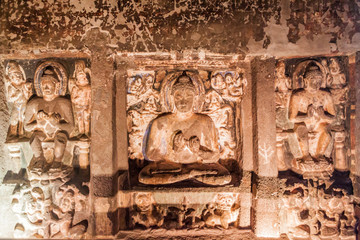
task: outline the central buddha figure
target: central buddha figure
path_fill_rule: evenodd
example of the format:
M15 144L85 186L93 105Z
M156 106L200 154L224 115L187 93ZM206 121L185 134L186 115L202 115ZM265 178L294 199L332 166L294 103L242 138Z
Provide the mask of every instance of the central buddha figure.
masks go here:
M182 75L176 81L172 88L171 93L174 103L174 111L160 116L152 121L148 127L147 133L144 138L144 155L151 163L143 168L138 176L141 183L155 185L169 184L191 179L210 185L223 185L228 184L231 180L231 176L228 170L218 163L220 154L218 133L213 121L209 116L193 112L195 101L195 87L190 78L186 75Z

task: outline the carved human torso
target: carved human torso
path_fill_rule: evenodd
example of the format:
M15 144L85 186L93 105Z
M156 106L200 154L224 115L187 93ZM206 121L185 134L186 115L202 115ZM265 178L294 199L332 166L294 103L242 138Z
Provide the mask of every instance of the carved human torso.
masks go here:
M72 101L73 103L78 106L84 106L82 107L88 106L90 105L91 89L90 85L82 86L77 86L75 85L72 90L72 97L71 95Z
M57 132L63 130L69 133L73 130L73 122L72 120L73 116L71 104L70 100L66 98L62 97L58 97L51 101L45 101L43 98L37 97L30 100L27 106L26 113L26 124L37 122L34 130L38 130L44 132L51 140ZM45 117L39 118L41 111Z
M154 120L150 126L148 139L147 140L147 146L145 150L146 155L149 160L156 161L166 160L167 161L182 163L190 163L202 160L208 162L217 162L219 157L218 152L218 136L213 122L210 117L202 114L192 114L190 118L179 120L177 115L171 113L162 116ZM181 131L184 137L187 140L194 136L198 137L200 141L200 145L204 147L209 151L215 151L214 154L206 159L199 159L199 155L193 153L193 151L186 147L179 151L175 152L173 148L173 140L175 133Z

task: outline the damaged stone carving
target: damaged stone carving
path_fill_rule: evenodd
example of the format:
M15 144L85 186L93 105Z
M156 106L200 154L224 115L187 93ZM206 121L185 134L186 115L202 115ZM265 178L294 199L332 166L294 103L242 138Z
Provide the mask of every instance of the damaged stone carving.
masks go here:
M210 228L219 227L226 229L231 226L238 227L240 205L238 193L218 193L206 203L193 205L189 204L186 195L182 202L165 206L160 206L154 201L153 193L149 192L149 193L138 192L133 194L132 197L133 202L130 209L130 228L153 228L176 229Z
M320 181L314 181L310 180L305 183L298 183L286 188L282 201L280 213L280 220L283 224L281 228L281 232L286 233L290 239L325 239L329 238L336 239L356 239L355 232L355 228L356 222L354 210L354 201L352 197L346 190L332 187L328 188Z
M88 220L88 202L87 197L83 194L73 185L62 185L59 178L54 186L41 184L37 183L35 187L27 184L20 185L16 188L13 196L12 205L13 210L18 218L18 222L15 227L14 232L14 237L19 238L73 238L82 237L87 230ZM56 187L56 191L51 190Z
M286 185L283 194L280 215L280 233L286 233L290 239L356 239L355 232L356 221L355 216L354 201L348 172L350 167L346 150L349 137L347 109L349 105L347 80L344 65L340 65L341 57L335 58L325 58L297 61L288 60L288 66L283 62L278 65L277 71L282 72L282 76L278 75L276 92L276 96L286 96L286 100L282 101L277 98L277 146L278 168L281 172L280 176ZM290 79L286 74L284 66L288 67L287 72L292 74L292 85L288 84Z
M346 79L344 74L339 71L338 59L330 59L330 71L327 66L327 58L320 61L310 60L301 62L296 68L293 73L292 80L292 87L289 83L289 78L283 74L277 76L276 94L277 98L277 144L278 166L279 170L285 170L290 169L307 177L315 176L322 177L329 177L335 168L344 171L349 168L344 147L344 143L347 135L345 127L345 117L344 112L347 102L347 94ZM284 63L280 63L276 71L284 73Z
M33 98L27 103L25 114L25 130L30 133L32 133L30 143L34 156L28 167L30 170L39 171L43 171L49 169L62 169L62 162L66 146L68 140L68 136L72 133L74 126L73 112L70 100L64 97L59 96L60 82L56 77L55 71L45 70L43 75L39 79L42 96ZM46 158L42 144L45 142L53 142L54 144L53 156Z
M24 136L24 120L25 110L26 104L33 92L32 83L26 81L25 73L22 67L18 63L14 61L10 61L6 67L5 88L8 102L13 104L12 109L10 121L10 126L8 131L8 135L7 142Z
M205 223L207 227L211 227L220 226L226 229L228 228L230 224L235 223L236 227L238 224L238 220L240 205L238 197L238 194L232 193L220 193L217 194L213 203L208 204L207 209L204 211L203 216Z
M25 74L19 65L14 62L9 62L8 67L9 77L15 80L13 84L23 82L24 86L19 87L17 95L19 100L19 112L15 115L19 116L16 135L13 131L15 124L10 126L8 136L13 136L9 148L14 150L13 159L22 162L21 152L25 144L30 144L33 155L31 159L27 158L23 160L30 163L26 166L27 174L22 175L15 189L12 203L13 209L18 217L18 222L15 227L14 236L24 238L81 238L87 233L89 205L87 200L89 175L89 163L88 159L89 149L89 114L91 89L88 85L88 81L82 78L86 70L84 61L79 61L74 64L74 75L79 78L76 86L69 84L72 88L74 108L67 92L67 71L63 65L56 61L44 61L36 68L34 76L34 83L25 83ZM75 125L74 116L86 116L82 118L77 118L77 124L83 124L78 133L74 133ZM13 87L7 86L12 97L7 100L14 102L15 93ZM35 87L36 96L29 97L33 94L32 86ZM78 167L81 171L73 171ZM25 131L21 132L22 124ZM83 112L88 110L88 116ZM76 105L86 103L80 107Z
M154 227L161 227L164 222L164 217L166 214L165 210L158 207L155 202L153 198L152 193L135 193L133 199L134 199L134 203L130 212L131 219L130 222L130 227L132 228L136 226L136 225L140 225L147 228Z
M153 185L170 184L187 180L193 180L210 185L225 185L231 181L231 176L228 170L219 163L219 159L230 160L236 160L236 149L238 140L235 135L234 128L235 123L234 108L236 102L240 102L243 94L243 88L246 82L241 72L216 72L211 81L212 88L205 89L203 81L196 72L169 72L162 80L161 89L159 89L161 80L154 81L154 72L138 74L128 80L128 121L129 143L129 158L142 161L144 159L149 162L139 173L139 182ZM228 87L221 88L221 84Z
M85 67L85 62L81 60L76 62L75 65L74 78L70 78L69 85L69 89L71 96L71 100L74 106L75 120L77 124L77 129L80 135L84 135L89 138L90 130L90 125L91 103L91 88L89 82L88 76L90 75L90 69Z

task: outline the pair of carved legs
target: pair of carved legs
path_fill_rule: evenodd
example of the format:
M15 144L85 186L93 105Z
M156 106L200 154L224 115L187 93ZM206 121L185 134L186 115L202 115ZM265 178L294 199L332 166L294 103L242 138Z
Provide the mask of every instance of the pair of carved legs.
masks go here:
M30 145L32 149L34 156L30 164L29 165L29 169L43 169L47 164L46 160L44 156L44 152L42 144L46 139L46 134L40 131L35 131L32 136L30 140ZM52 168L60 168L62 160L65 150L68 138L66 134L63 132L57 132L53 141L54 141L54 158L53 162L50 163Z
M190 179L194 179L200 182L211 185L223 185L228 184L231 180L231 176L228 170L224 167L218 163L207 163L209 164L198 163L184 164L172 162L163 161L161 162L152 162L141 170L139 174L139 180L141 183L154 185L163 184L170 184Z

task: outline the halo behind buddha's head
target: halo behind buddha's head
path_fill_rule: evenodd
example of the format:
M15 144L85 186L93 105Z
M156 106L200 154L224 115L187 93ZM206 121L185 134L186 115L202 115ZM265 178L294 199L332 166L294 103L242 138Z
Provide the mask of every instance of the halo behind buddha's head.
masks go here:
M196 92L195 87L195 86L190 78L190 77L185 74L183 74L178 78L172 87L171 95L172 95L176 92L175 91L182 89L187 89L193 91L194 93Z

